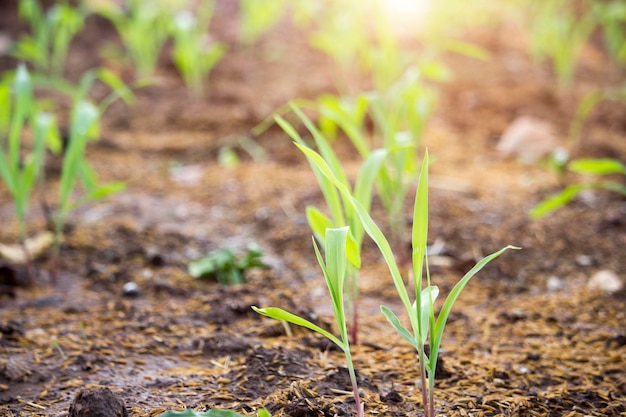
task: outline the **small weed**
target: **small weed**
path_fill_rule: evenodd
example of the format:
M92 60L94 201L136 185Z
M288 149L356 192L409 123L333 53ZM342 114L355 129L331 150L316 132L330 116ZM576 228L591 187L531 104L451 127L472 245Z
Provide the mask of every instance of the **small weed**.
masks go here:
M196 278L209 279L215 280L221 284L226 285L232 285L245 283L246 279L245 275L248 270L254 268L266 268L267 266L262 262L261 258L263 254L261 250L256 248L248 248L243 258L237 258L231 249L223 248L212 252L200 259L190 262L188 269L190 275Z

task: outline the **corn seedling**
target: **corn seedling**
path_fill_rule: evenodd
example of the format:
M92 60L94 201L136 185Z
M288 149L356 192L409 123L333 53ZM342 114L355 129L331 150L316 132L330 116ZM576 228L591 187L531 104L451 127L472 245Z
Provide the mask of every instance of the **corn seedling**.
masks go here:
M254 248L249 248L243 258L238 259L231 249L221 249L211 252L206 256L197 260L190 262L188 269L190 275L196 278L215 280L223 285L231 285L242 284L246 282L245 273L252 268L267 268L261 259L263 253L260 249Z
M538 4L532 1L530 6L533 11L531 33L531 47L535 60L540 63L547 60L551 63L560 88L568 87L572 81L575 67L578 62L581 51L588 40L597 23L595 16L587 11L588 3L583 1L583 12L577 11L570 0L548 0Z
M617 0L619 1L595 2L592 6L592 10L598 22L601 27L607 49L611 58L616 65L623 68L626 64L626 2Z
M10 77L6 77L0 85L0 100L3 104L0 114L0 176L7 187L13 199L15 213L19 228L20 238L23 246L25 258L32 278L32 268L30 264L30 258L25 244L27 237L26 217L28 212L32 192L36 184L40 179L44 163L46 143L54 143L57 139L54 118L49 114L36 111L32 90L32 84L30 76L24 64L19 66L10 84ZM24 148L24 133L28 126L33 132L33 142L31 152L27 155Z
M107 2L95 11L113 23L126 49L129 59L135 67L137 76L143 78L151 76L155 70L163 47L168 37L171 17L163 1L157 1L129 0L122 5L116 2Z
M349 226L338 228L330 228L326 230L324 246L325 250L325 261L314 239L313 243L316 255L323 272L330 295L337 326L340 334L338 337L307 320L279 308L272 307L266 308L260 308L252 306L253 310L260 314L274 319L283 321L307 328L318 333L337 345L344 353L351 381L357 414L358 417L363 417L363 409L360 399L355 371L351 356L347 325L346 321L344 301L345 281L350 254L353 249L348 244Z
M12 55L21 60L31 63L37 71L58 78L62 77L70 44L74 36L83 28L85 19L87 15L86 11L81 8L74 8L66 1L59 1L52 5L45 13L38 0L19 0L19 12L20 18L27 21L30 27L30 34L23 36L15 45Z
M600 90L596 90L589 93L581 100L578 106L569 130L569 137L572 142L579 142L583 128L583 127L589 116L598 104L605 101L613 101L626 103L626 83L624 83L620 86L615 88L609 88Z
M125 183L115 182L102 185L98 184L96 173L91 167L85 157L86 148L88 143L96 134L101 113L98 107L86 100L78 100L72 107L69 131L69 141L64 153L60 181L58 206L52 216L52 220L55 230L57 246L57 255L65 222L69 214L82 205L104 198L125 188ZM73 193L79 181L85 187L85 193L81 198L76 198Z
M239 41L245 45L251 45L255 43L261 35L273 27L285 16L289 2L285 0L239 0Z
M198 10L195 14L188 10L181 10L175 15L172 30L174 43L172 53L173 62L183 78L190 93L196 97L201 97L204 92L204 80L226 52L226 46L220 42L211 42L208 37L208 30L214 11L215 1L204 1L198 5Z
M530 216L535 219L543 217L559 209L577 197L581 192L591 189L602 189L618 193L626 196L626 187L622 182L611 180L597 180L593 181L573 184L568 186L560 192L552 196L545 199L532 209ZM571 161L568 165L568 169L572 172L580 174L596 176L617 175L626 176L626 165L614 159L606 158L602 159L580 159Z
M418 354L422 395L422 406L426 417L435 417L434 396L434 385L437 360L446 322L455 302L472 277L491 261L509 249L519 249L513 246L508 246L480 260L453 288L443 304L438 316L435 316L434 304L439 292L438 287L431 285L427 259L428 205L428 155L427 152L421 166L413 213L412 247L413 273L415 296L412 303L405 284L395 260L392 249L384 235L363 206L356 199L351 198L355 210L358 214L368 235L372 238L380 250L387 264L400 299L408 316L410 323L410 330L403 326L397 316L389 308L381 306L382 313L403 338L416 349ZM311 161L345 196L350 197L350 192L334 175L332 171L321 156L311 149L300 147ZM426 286L424 286L423 274L426 270Z
M411 62L411 57L404 54L400 47L398 37L393 33L391 22L381 10L380 2L369 0L341 0L330 3L317 14L309 40L312 46L322 51L334 60L338 65L342 79L338 80L340 90L350 89L354 74L362 74L370 78L375 90L384 90L397 79ZM341 42L336 41L341 38Z
M346 303L350 314L349 329L350 342L357 344L358 340L358 269L364 232L359 220L350 203L336 189L315 165L311 165L330 212L330 216L325 215L321 210L312 206L307 207L307 220L314 234L322 245L327 228L350 226L348 242L352 249L347 253L351 256L346 279L347 294ZM386 151L381 149L370 152L365 159L355 181L354 188L354 196L366 208L370 209L374 183L387 155ZM328 140L324 137L311 121L296 105L292 103L291 109L306 127L313 137L317 147L333 171L334 175L348 188L352 188L342 167ZM306 142L298 133L294 127L281 117L276 114L275 119L278 125L300 146L307 146Z

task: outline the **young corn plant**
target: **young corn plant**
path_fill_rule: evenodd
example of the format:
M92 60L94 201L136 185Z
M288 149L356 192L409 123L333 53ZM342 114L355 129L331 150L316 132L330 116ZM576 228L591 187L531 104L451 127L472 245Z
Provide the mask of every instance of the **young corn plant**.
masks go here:
M362 222L366 232L374 241L379 248L392 276L393 282L410 322L410 329L404 326L394 312L383 305L380 310L400 336L417 350L419 361L420 385L422 392L422 405L425 417L435 417L434 392L435 375L439 352L447 319L454 304L471 278L487 264L509 249L520 249L513 246L508 246L480 260L453 288L444 302L439 314L435 315L434 304L439 293L438 287L432 285L427 260L428 209L428 153L426 153L422 163L416 195L413 214L412 247L413 275L415 295L412 301L394 257L390 244L367 211L356 199L352 198L352 203ZM350 192L334 175L332 171L321 156L311 149L300 147L311 162L345 195L349 198ZM426 279L424 284L424 269L426 273Z
M27 227L26 218L28 213L32 193L36 184L41 179L47 143L56 141L56 127L53 116L36 110L32 90L32 84L30 76L25 66L20 64L11 82L11 77L6 77L0 85L0 100L3 104L0 114L0 176L12 196L15 214L19 229L20 238L31 280L33 275L30 257L25 244L27 237ZM26 153L24 143L24 133L29 126L33 134L33 141L30 153Z
M45 13L39 0L19 0L19 17L26 21L30 27L30 34L25 35L16 43L12 55L18 59L31 63L38 72L57 78L62 78L69 46L73 38L83 27L87 13L83 8L73 7L66 1L55 2Z
M607 179L609 180L595 180L587 182L576 183L568 186L558 193L543 200L531 210L530 217L536 219L546 216L566 205L584 191L591 189L601 189L611 191L626 196L626 187L623 182ZM592 159L587 158L574 160L568 164L568 168L571 172L598 177L613 175L617 175L626 178L626 164L612 158Z
M175 65L184 80L189 92L196 98L202 97L204 93L204 80L226 52L226 46L221 42L211 42L208 38L208 30L214 11L215 1L206 1L199 4L197 13L193 13L189 10L181 10L175 15L172 29L173 41L172 58Z
M129 0L122 5L115 2L106 2L95 11L110 21L115 27L125 47L129 58L136 70L136 75L140 78L150 77L155 71L163 47L169 35L169 27L171 18L169 12L163 1Z
M287 11L287 7L291 1L281 0L239 0L239 41L245 45L253 45L259 38L264 33L273 27L283 18Z
M621 68L626 67L626 3L623 1L608 1L606 2L595 2L592 6L592 10L598 22L601 27L607 49L611 58L616 65Z
M572 81L575 68L583 48L597 24L596 17L586 10L578 14L573 2L566 0L548 0L539 4L533 2L528 6L532 8L531 47L535 60L540 63L548 60L553 68L559 88L563 89L568 87ZM583 1L583 8L588 8L588 2Z
M320 334L336 344L344 353L351 381L355 403L357 417L363 417L364 413L359 394L356 374L351 355L345 311L344 301L345 281L348 264L349 252L353 250L348 244L349 226L338 228L330 228L326 230L324 246L325 250L325 261L314 239L313 243L316 255L323 272L330 295L337 326L340 336L338 337L307 320L279 308L272 307L266 308L251 307L255 312L274 319L283 321L307 328Z
M350 340L353 344L358 343L358 269L364 232L359 220L350 203L337 190L334 186L319 170L315 165L311 165L330 212L330 217L317 208L312 206L307 207L306 214L309 225L319 242L323 245L326 228L349 226L350 230L348 242L352 249L348 252L351 256L346 280L347 293L346 302L350 319L348 324ZM387 152L381 149L370 152L363 162L355 181L353 192L354 197L365 207L369 210L371 204L374 185L378 173L384 163ZM312 135L316 146L333 171L334 174L345 187L352 189L349 181L338 159L329 142L320 132L311 121L295 104L291 103L291 109ZM280 116L276 114L275 121L299 146L307 146L306 142L292 125Z

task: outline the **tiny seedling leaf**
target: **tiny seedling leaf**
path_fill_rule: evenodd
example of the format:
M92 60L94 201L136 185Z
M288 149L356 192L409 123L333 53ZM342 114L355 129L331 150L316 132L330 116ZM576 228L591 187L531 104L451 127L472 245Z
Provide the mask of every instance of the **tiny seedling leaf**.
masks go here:
M589 185L580 184L576 184L567 187L557 194L547 198L542 201L533 208L530 213L530 218L537 219L543 217L553 212L562 207L575 198L583 190L589 188Z
M329 332L314 324L307 320L279 308L272 307L264 308L259 308L255 306L250 307L257 313L273 319L285 321L299 326L304 327L316 332L325 337L342 349L345 349L345 344L335 336Z
M395 313L385 306L380 307L382 313L392 326L400 335L404 339L415 349L418 351L421 350L419 346L411 332L404 327Z
M626 166L617 160L609 158L603 158L601 159L580 159L572 161L569 165L569 169L574 172L582 174L598 175L617 174L626 174Z

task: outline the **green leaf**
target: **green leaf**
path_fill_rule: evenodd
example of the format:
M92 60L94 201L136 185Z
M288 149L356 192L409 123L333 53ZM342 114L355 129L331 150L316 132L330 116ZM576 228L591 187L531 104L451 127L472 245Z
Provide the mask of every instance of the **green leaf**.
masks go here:
M571 162L568 167L571 171L582 174L600 175L615 174L622 174L626 175L626 165L615 159L607 158L603 158L601 159L578 159Z
M537 219L545 216L553 212L562 207L572 200L581 192L586 189L590 188L590 185L582 184L576 184L567 187L557 194L543 200L532 209L529 216L533 219Z
M306 215L308 223L313 232L315 236L320 242L324 242L325 237L325 232L327 228L332 228L334 225L331 220L331 219L315 207L311 206L306 206Z
M509 249L514 250L519 250L519 247L509 245L487 256L482 259L468 272L462 278L453 288L446 298L437 318L434 329L431 330L430 359L430 363L431 377L434 378L434 371L436 368L437 358L445 327L448 318L454 304L461 293L470 280L477 273L486 265Z
M391 310L384 306L380 307L382 313L392 326L400 335L403 339L407 341L415 350L419 352L421 348L410 331L405 328L401 323L398 317Z
M438 287L434 286L428 286L421 291L420 296L421 303L420 322L420 341L422 346L425 344L428 337L430 326L429 321L434 315L434 303L439 293Z
M340 340L329 332L314 324L309 321L302 318L279 308L272 307L266 308L259 308L255 306L250 307L257 313L273 319L285 321L314 331L324 336L344 351L346 348L345 344Z

